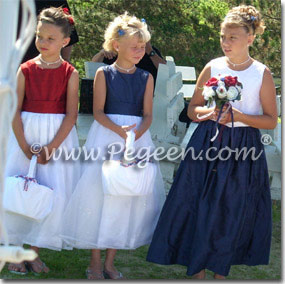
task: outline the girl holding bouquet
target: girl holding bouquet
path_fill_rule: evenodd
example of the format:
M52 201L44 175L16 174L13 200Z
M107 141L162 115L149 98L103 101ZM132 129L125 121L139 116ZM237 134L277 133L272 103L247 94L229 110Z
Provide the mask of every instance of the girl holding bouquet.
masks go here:
M160 216L146 260L162 264L179 264L187 266L187 274L199 279L205 279L205 269L213 270L215 279L223 279L228 275L231 265L243 264L251 266L268 264L270 251L272 219L271 214L271 200L267 165L259 128L274 129L277 122L277 112L274 83L269 68L249 56L249 47L253 44L256 34L262 34L265 28L259 12L252 6L241 5L229 11L221 25L220 42L225 56L212 60L205 66L198 79L195 92L188 109L188 116L194 120L204 117L190 139L186 149L194 148L195 158L189 150L180 166ZM205 101L214 95L201 90L206 85L212 86L219 99L224 99L227 103L226 96L232 109L228 112L222 112L217 108L204 107ZM224 82L211 85L216 78L221 78ZM213 140L218 128L221 134ZM230 79L230 84L226 86L225 77ZM242 154L241 149L249 152L247 156ZM237 100L237 95L241 91L241 100ZM238 89L229 91L230 86ZM233 97L237 101L232 102Z

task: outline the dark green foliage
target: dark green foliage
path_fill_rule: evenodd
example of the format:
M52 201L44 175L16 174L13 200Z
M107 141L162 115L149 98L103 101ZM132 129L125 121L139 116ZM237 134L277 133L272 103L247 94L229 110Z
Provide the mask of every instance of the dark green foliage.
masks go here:
M72 58L73 63L80 72L81 76L84 77L83 62L89 60L101 49L104 38L104 31L110 21L116 16L126 11L137 16L139 18L145 18L152 30L152 44L159 48L164 56L168 55L173 56L177 65L186 65L195 67L198 75L206 63L213 58L222 55L219 40L220 23L230 8L243 3L253 5L260 10L264 17L266 28L264 35L258 36L250 52L253 57L267 65L274 74L275 77L281 77L281 1L253 0L237 1L239 0L91 0L87 1L75 0L69 0L70 7L76 20L76 27L80 38L80 42L74 46Z

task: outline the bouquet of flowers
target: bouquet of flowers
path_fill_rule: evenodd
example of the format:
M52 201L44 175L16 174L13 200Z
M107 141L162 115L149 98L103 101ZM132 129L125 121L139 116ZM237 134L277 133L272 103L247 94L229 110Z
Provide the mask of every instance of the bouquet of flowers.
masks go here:
M213 77L208 80L203 88L202 94L205 100L208 101L207 108L211 106L214 101L216 106L220 109L218 117L216 121L216 134L211 139L212 142L218 137L219 131L217 124L219 123L222 113L226 113L229 112L231 116L232 126L231 132L232 140L231 140L233 144L233 120L234 120L233 116L232 107L230 101L241 100L241 94L243 86L241 82L238 81L238 77L228 76L219 75L218 77ZM201 117L197 115L198 119L203 119L211 115L214 111ZM224 106L226 108L224 111Z
M208 80L205 84L202 95L203 95L205 100L208 101L208 105L207 103L208 108L215 100L216 106L220 109L221 109L223 105L224 105L230 101L241 100L241 92L243 87L242 83L238 81L238 77L236 75L235 77L231 76L223 76L219 75L218 77L213 77Z

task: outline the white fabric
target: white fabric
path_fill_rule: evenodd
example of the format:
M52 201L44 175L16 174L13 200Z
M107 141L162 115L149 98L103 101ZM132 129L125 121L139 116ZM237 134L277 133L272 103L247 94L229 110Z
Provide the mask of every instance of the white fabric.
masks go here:
M221 57L214 59L210 62L211 70L211 77L222 75L226 75L237 76L239 81L243 84L242 97L241 101L230 102L232 106L246 114L251 115L259 115L263 113L259 94L262 83L264 71L266 66L258 61L254 60L252 64L246 69L242 71L237 71L231 69L227 66L225 57ZM234 122L234 127L246 127L249 126L241 122ZM232 122L226 124L227 127L232 127Z
M103 163L102 170L102 179L103 191L105 195L126 196L141 196L151 194L153 190L154 186L154 182L156 174L157 166L151 163L147 162L144 168L140 168L137 164L128 166L128 167L121 165L121 161L110 160Z
M102 180L103 190L104 194L108 195L123 196L139 196L144 195L151 194L153 190L157 167L152 163L148 162L148 161L141 165L137 163L134 155L135 145L134 147L135 139L135 134L133 130L126 131L127 137L125 145L125 150L124 157L120 160L108 160L103 162L102 169Z
M34 221L40 222L49 215L52 209L53 201L53 189L37 183L35 176L37 161L37 156L34 155L31 160L28 174L25 176L18 176L6 177L5 180L3 203L4 210L12 213L21 215L25 217L30 218Z
M83 172L64 214L65 221L62 234L67 243L74 247L88 249L94 248L101 249L109 248L122 249L134 249L140 246L150 243L161 209L165 199L165 191L159 165L155 164L157 171L155 178L153 191L149 195L131 197L127 196L112 196L104 195L102 183L102 166L109 144L115 142L121 142L124 146L124 140L114 132L102 126L96 121L94 121L89 132L85 146L89 151L93 148L101 150L98 161L85 161L82 166ZM110 119L119 125L131 125L135 122L138 127L141 122L141 117L122 115L108 115ZM151 139L150 133L148 130L143 136L134 143L135 150L145 146L149 146L154 149L154 145ZM115 158L120 159L119 153Z
M11 131L9 127L15 113L17 105L17 95L16 90L17 86L16 77L17 70L22 59L34 36L34 32L36 27L36 21L35 4L33 0L22 1L22 12L21 22L18 22L18 13L20 1L15 0L13 1L0 1L0 42L5 44L0 44L0 150L0 204L2 204L2 200L4 188L4 173L6 162L6 153L8 138ZM2 242L5 246L1 246L0 261L0 271L2 270L13 249L16 252L17 248L8 246L9 245L9 241L4 224L4 211L2 206L0 206L0 231ZM18 251L13 254L14 258L14 262L20 261L25 252L21 249L22 254ZM18 27L20 27L19 33L17 34Z
M63 242L58 233L62 227L63 222L62 215L67 202L80 176L80 165L79 161L65 161L64 156L60 159L55 161L51 160L45 165L37 165L37 182L54 189L54 203L52 211L46 219L39 223L35 222L14 214L6 213L4 219L9 237L10 243L16 245L29 244L34 246L59 250L63 247ZM22 118L25 137L28 144L39 143L42 145L48 144L55 136L64 118L65 114L45 114L26 112L22 112ZM20 148L13 132L8 144L7 162L5 176L24 175L28 172L30 161L26 157ZM78 139L75 127L74 127L60 146L70 150L74 147L79 147Z

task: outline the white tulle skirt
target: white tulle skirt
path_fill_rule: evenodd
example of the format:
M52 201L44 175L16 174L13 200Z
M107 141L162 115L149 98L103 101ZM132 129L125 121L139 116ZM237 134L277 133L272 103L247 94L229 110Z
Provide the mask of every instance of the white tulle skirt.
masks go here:
M104 249L108 248L121 249L134 249L143 245L150 243L161 210L165 199L165 192L161 173L158 164L156 164L157 170L154 189L149 195L131 197L127 196L116 196L104 195L102 185L101 173L103 161L101 157L106 157L106 150L111 143L119 142L124 144L124 140L118 135L112 131L104 127L96 121L94 121L89 132L85 146L88 151L92 149L101 149L100 158L95 161L84 161L82 167L83 171L82 175L70 200L65 212L64 217L65 222L63 228L62 235L67 244L75 248L90 249ZM141 117L122 115L108 115L111 120L119 125L129 125L136 123L138 127L142 119ZM136 149L149 146L155 148L148 130L141 138L136 141L134 145Z
M54 203L52 211L41 223L29 220L23 217L9 213L4 214L4 219L9 238L11 244L20 245L27 244L43 248L47 248L60 251L63 247L67 248L59 235L63 225L63 213L66 205L80 177L80 161L65 160L65 156L63 155L57 161L51 160L45 165L37 165L36 180L41 184L53 188L54 192ZM37 143L44 145L48 144L55 136L65 116L64 114L46 114L26 112L22 112L22 118L25 136L27 143L31 145ZM30 161L24 154L20 148L13 132L9 139L7 155L7 163L5 172L5 176L22 175L26 175L28 172ZM78 137L74 126L69 134L63 142L60 147L64 147L69 151L73 148L79 148Z

